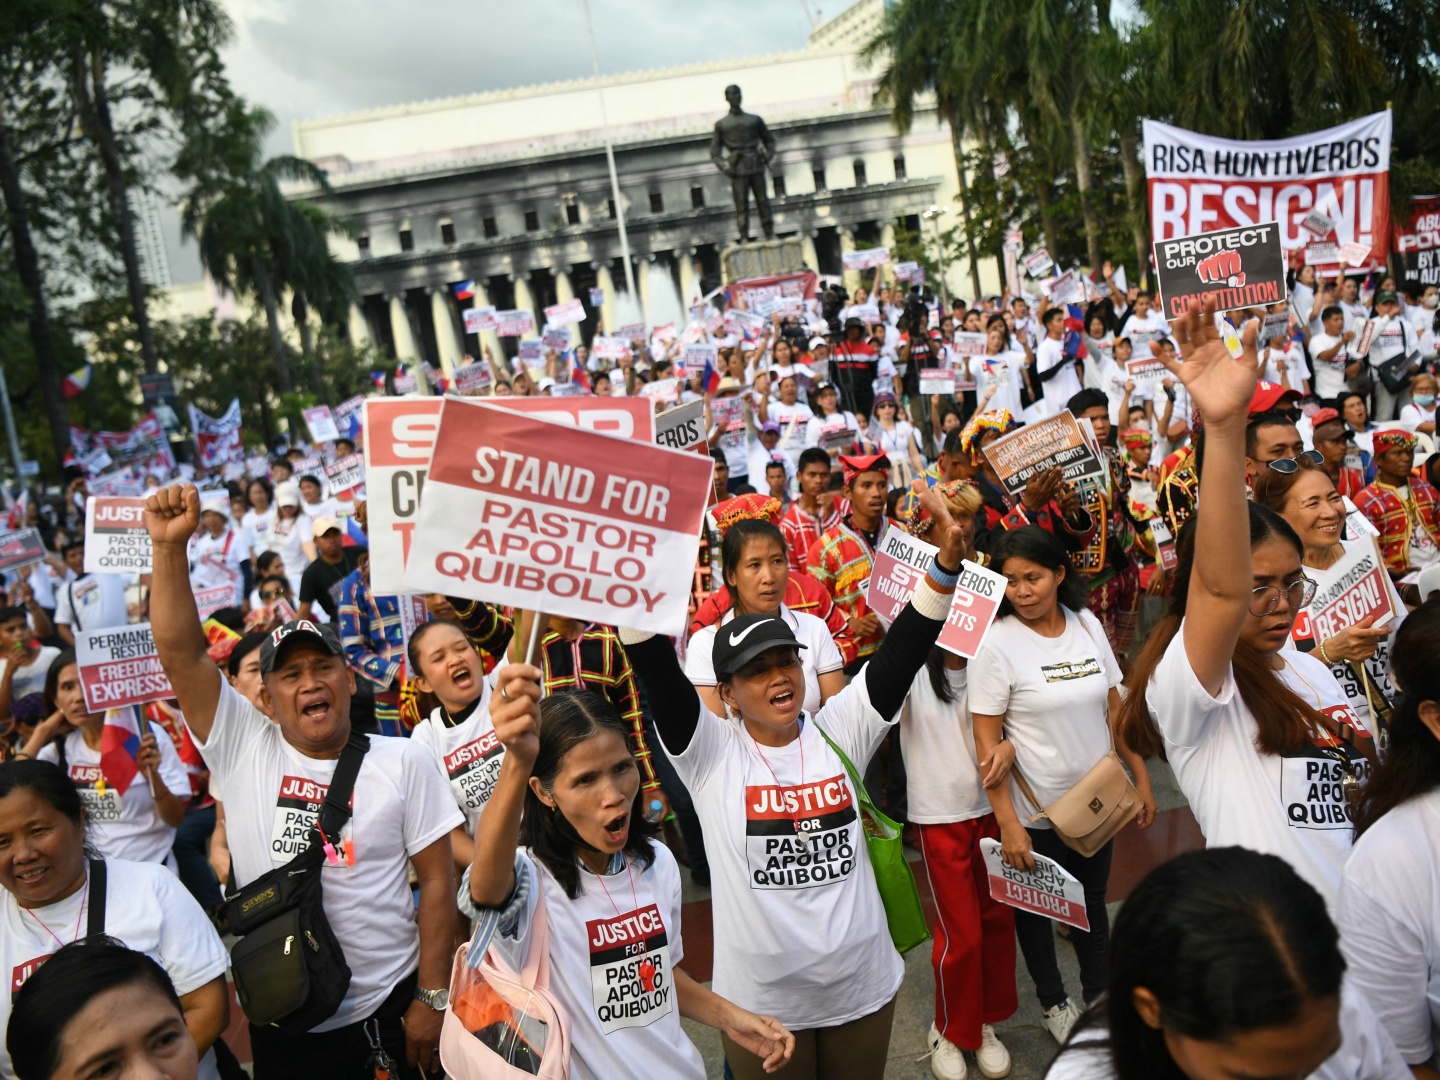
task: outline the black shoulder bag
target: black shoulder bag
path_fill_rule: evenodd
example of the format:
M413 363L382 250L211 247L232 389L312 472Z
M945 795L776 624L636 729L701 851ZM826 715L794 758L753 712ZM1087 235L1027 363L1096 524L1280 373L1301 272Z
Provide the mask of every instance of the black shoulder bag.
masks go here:
M231 968L240 1003L252 1024L276 1026L290 1034L304 1034L335 1014L347 993L352 973L324 912L321 873L326 858L322 836L336 839L351 815L350 803L355 781L370 741L363 735L353 732L341 754L318 819L319 830L311 827L308 847L291 860L244 887L220 908L223 928L240 938L231 951Z
M86 902L88 906L86 932L86 937L93 937L104 934L106 906L107 872L105 861L92 858L89 862L90 874Z

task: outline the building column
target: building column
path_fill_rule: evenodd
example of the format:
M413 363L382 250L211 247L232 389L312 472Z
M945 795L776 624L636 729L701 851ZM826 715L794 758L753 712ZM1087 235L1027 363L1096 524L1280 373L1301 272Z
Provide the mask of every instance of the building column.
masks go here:
M552 274L555 279L557 303L564 303L575 298L572 282L570 276L570 267L557 267L552 269Z
M652 325L649 313L649 266L654 260L654 255L640 258L636 265L637 282L636 283L642 315L642 319L648 328Z
M350 305L348 317L348 330L351 344L358 347L370 344L372 339L367 320L360 304Z
M478 361L483 359L484 352L487 348L497 363L503 364L505 357L498 335L493 329L480 332L478 336L480 347L480 353L474 358ZM473 306L479 308L490 306L487 290L483 282L477 280L474 284L474 297L472 301Z
M514 286L515 310L529 310L534 318L535 308L533 295L529 286L527 274L522 272L513 275L512 279ZM537 330L540 325L540 321L537 317L536 322Z
M450 304L447 286L442 285L430 287L431 312L442 371L447 378L452 378L454 369L463 362L464 349Z
M397 362L408 367L419 359L419 352L413 335L406 305L404 292L387 296L391 328Z
M845 253L856 251L854 234L849 228L841 227L838 233L842 260ZM842 275L844 287L852 294L861 283L861 277L857 271L849 270L843 270Z
M696 271L695 260L696 252L694 248L676 249L675 256L678 261L682 306L688 309L700 299L699 283L699 275Z
M603 326L607 335L612 333L615 328L615 288L608 261L601 261L595 264L597 287L604 292L604 302L601 309Z

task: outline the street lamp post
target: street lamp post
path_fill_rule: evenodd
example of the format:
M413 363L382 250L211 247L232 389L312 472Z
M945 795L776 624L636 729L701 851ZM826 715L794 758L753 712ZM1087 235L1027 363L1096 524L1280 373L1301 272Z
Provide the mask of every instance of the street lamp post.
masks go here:
M943 308L942 314L949 311L949 299L948 294L946 257L938 222L939 216L950 211L948 206L932 205L920 215L932 224L937 248L937 257L940 269L939 280Z

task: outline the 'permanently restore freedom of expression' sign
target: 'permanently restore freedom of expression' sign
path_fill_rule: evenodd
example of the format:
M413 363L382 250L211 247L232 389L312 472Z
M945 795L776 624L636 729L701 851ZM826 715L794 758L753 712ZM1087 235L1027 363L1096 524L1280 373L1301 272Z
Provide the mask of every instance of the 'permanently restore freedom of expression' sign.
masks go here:
M442 406L433 457L404 579L407 588L520 606L559 615L671 634L684 627L702 517L709 494L712 462L699 455L580 430L558 437L554 425L485 402L448 398Z
M158 658L149 623L114 627L77 633L75 642L77 667L86 706L91 713L173 697L173 691Z

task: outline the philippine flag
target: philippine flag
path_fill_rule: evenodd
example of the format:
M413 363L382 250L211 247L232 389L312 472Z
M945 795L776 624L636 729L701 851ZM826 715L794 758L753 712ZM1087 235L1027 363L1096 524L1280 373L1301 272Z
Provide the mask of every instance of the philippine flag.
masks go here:
M466 300L473 299L475 295L475 284L473 280L467 280L452 285L452 290L457 300Z
M81 368L65 376L62 382L63 395L67 399L74 397L82 393L89 386L93 372L93 365L87 363Z
M140 711L138 705L123 708L107 710L101 739L100 764L106 783L114 788L122 797L139 772L135 759L141 740Z
M703 392L713 394L717 392L720 381L720 375L711 360L707 357L702 374L701 382Z
M570 359L571 382L576 385L583 387L587 392L592 390L588 373L579 362L574 351L570 350L566 354Z
M371 371L369 375L372 382L379 391L384 392L385 388L385 383L386 377L384 372Z
M344 534L342 538L343 546L355 546L368 547L368 537L353 514L347 514L342 519L344 530Z
M1083 341L1084 322L1083 317L1083 309L1078 305L1066 305L1066 317L1063 322L1063 356L1074 359L1087 359L1088 351Z

